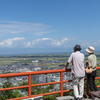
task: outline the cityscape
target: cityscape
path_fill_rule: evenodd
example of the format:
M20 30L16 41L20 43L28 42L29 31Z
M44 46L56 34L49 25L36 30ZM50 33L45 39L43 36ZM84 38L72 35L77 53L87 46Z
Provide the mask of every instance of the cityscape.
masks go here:
M1 55L0 60L3 61L0 66L0 74L17 73L31 72L40 71L45 71L64 69L66 65L66 63L70 55L71 54L68 53L64 54L48 54L42 55L44 54L40 55L24 55L20 56L22 55L12 56L2 56ZM32 75L31 78L33 84L38 84L54 82L59 82L60 80L60 73L47 73L49 74ZM22 86L26 84L27 86L28 84L28 76L20 76L18 77L11 77L10 81L13 86L13 87L17 87L21 85L22 85ZM63 72L63 81L70 80L72 80L72 76L71 72ZM73 89L72 84L72 82L67 82L63 84L63 88L67 90L69 90ZM48 90L49 92L54 91L59 91L60 89L60 84L55 84L54 83L53 88L52 88ZM0 78L0 86L1 90L3 88L3 84L4 84L9 81L8 80L7 78ZM29 95L28 94L27 88L26 90L18 90L18 91L21 95L25 96ZM38 91L38 89L44 89L48 88L49 85L45 85L47 86L43 86L35 88L35 91ZM98 59L97 65L99 65L100 63L100 57L99 53L96 53L96 55ZM87 60L87 55L89 55L85 53L84 56L85 54L85 59L84 64ZM70 64L68 67L68 69L71 69L72 65ZM33 92L32 92L33 94L35 93Z
M37 71L50 70L54 70L61 69L65 68L64 64L67 63L65 62L67 61L62 59L62 61L58 60L51 60L50 61L48 60L52 58L53 59L54 59L54 58L54 57L46 58L48 59L46 60L39 60L41 57L40 58L33 60L33 58L27 60L31 60L32 63L30 64L23 62L19 62L13 63L6 65L1 65L0 68L0 74L13 73L17 73L28 72ZM46 74L36 75L32 75L32 82L33 80L35 84L47 83L51 82L55 82L60 81L60 73L54 73L50 74ZM18 77L13 77L11 78L11 82L14 86L15 87L20 85L18 84L23 82L21 81L23 81L27 82L28 80L28 76L22 76ZM64 72L63 75L63 80L72 80L72 77L70 72ZM53 65L56 64L61 64L59 68L59 66L57 67L44 66L44 67L39 66L38 63L40 63L44 64L49 63ZM70 82L68 82L64 84L64 88L68 89L72 89L72 83ZM5 78L0 78L0 88L2 88L3 83L4 83L8 80ZM55 84L54 88L51 90L49 91L56 91L60 89L60 84ZM20 91L21 94L27 95L27 93L25 91L23 92ZM55 56L55 59L59 59L61 57L56 57ZM10 60L11 58L15 59L16 58L11 57ZM71 68L71 65L68 67ZM19 59L18 56L17 59ZM44 86L43 86L44 88L46 87ZM5 59L7 59L6 57ZM25 61L25 58L24 59Z

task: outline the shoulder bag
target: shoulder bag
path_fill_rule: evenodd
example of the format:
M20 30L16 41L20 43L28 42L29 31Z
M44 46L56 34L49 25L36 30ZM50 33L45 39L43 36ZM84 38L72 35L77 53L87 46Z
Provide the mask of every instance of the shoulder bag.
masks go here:
M85 71L87 74L91 74L93 72L93 68L91 68L91 63L90 62L86 62L86 66Z

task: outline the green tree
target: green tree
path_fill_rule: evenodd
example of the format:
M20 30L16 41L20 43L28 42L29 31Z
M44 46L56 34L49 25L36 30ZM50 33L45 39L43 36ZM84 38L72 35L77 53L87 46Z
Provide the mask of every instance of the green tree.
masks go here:
M56 84L52 84L50 85L42 86L32 87L32 92L31 90L32 95L42 94L46 93L53 92L52 90L54 89L55 85ZM57 99L55 98L60 96L60 94L52 94L54 95L49 95L43 96L43 100L55 100ZM22 80L24 81L22 81L19 83L17 83L21 86L26 85L28 85L28 81ZM73 95L73 91L69 91L71 92L66 92L63 94L64 96L68 95L72 95L73 97L74 93ZM28 89L21 89L21 91L28 91ZM32 81L32 84L35 84L37 84L33 82L35 81ZM64 90L66 90L65 88ZM50 92L50 90L51 90L51 91Z
M20 82L18 82L19 86L21 86L28 85L28 81L23 80ZM23 88L19 90L23 91L21 92L28 91L28 88Z
M18 90L13 91L15 90L7 90L5 91L1 91L0 96L0 100L4 100L8 99L15 98L23 96L23 95L20 94ZM6 88L13 87L13 84L11 82L11 78L7 78L7 81L3 83L3 84L2 88Z
M20 82L18 82L19 86L21 86L28 85L28 81L23 80ZM22 92L28 91L28 88L23 88L19 90L23 91ZM35 84L33 80L32 83L33 84Z

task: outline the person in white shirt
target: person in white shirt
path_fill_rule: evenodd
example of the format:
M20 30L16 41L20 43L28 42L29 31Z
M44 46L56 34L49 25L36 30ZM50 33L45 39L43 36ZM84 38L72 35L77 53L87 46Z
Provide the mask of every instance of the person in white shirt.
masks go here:
M68 66L71 62L72 64L71 72L72 74L72 78L73 88L75 99L76 100L82 100L84 92L84 79L85 75L84 64L84 54L80 52L81 48L81 46L80 45L76 45L74 48L74 51L70 56L67 62L65 69L67 69ZM78 84L79 86L79 92L78 89Z

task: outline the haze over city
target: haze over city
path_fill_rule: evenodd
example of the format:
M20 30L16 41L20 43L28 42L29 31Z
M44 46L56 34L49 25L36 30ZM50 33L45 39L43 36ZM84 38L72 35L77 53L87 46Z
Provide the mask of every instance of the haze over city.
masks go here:
M4 0L0 2L0 55L19 54L32 54L53 53L73 52L73 48L76 44L80 44L82 47L82 52L84 52L87 47L91 45L95 47L96 51L100 51L100 12L99 14L100 8L100 0Z

